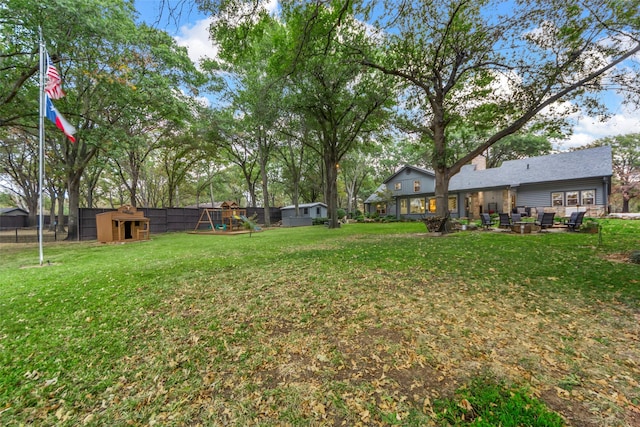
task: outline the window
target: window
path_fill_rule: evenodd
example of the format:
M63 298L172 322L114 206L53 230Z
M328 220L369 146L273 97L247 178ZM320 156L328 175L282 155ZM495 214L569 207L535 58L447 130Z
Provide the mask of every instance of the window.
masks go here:
M376 204L376 210L377 214L381 216L386 215L386 204L381 203L377 203L379 204Z
M420 182L421 181L417 180L416 181L415 180L413 184L414 190L414 192L419 192L420 190Z
M551 196L552 206L563 206L564 204L564 193L560 192L553 192L555 193L551 193Z
M402 188L402 184L401 182L397 182L396 184L395 182L394 189L397 190L401 190Z
M410 213L413 214L421 214L425 213L425 199L423 198L411 198L410 201Z
M303 213L304 215L308 215L309 213L308 208L303 208Z
M591 205L595 204L595 190L583 190L581 193L581 200L583 205Z
M320 216L319 215L321 214L321 210L320 207L317 207L316 210L316 215Z
M407 199L401 199L400 202L400 214L408 214L409 212L408 206Z
M577 206L579 203L579 192L577 191L568 191L570 192L566 192L566 205L569 206Z
M450 212L454 212L457 211L457 197L453 196L452 196L448 198L448 209Z
M430 213L434 213L436 210L436 199L434 198L430 198L429 201L429 211Z

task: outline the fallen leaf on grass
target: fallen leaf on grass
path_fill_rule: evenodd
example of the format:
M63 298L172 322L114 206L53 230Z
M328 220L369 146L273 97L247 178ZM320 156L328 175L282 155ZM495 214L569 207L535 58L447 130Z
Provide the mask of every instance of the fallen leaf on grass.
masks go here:
M466 399L462 399L458 404L461 408L469 412L473 411L473 407L470 402Z

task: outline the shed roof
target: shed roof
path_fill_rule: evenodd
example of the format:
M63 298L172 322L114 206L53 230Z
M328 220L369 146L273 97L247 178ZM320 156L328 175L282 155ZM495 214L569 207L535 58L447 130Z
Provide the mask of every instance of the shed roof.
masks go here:
M0 215L5 216L28 216L28 211L18 207L11 207L9 208L0 208Z
M321 202L315 202L313 203L299 204L298 207L301 208L309 208L318 206L327 207L327 205ZM290 209L295 209L295 205L291 205L283 207L282 206L281 210Z
M598 147L523 159L506 161L499 167L482 170L476 170L474 165L465 165L460 172L451 178L449 186L449 191L456 191L510 186L514 187L518 185L598 177L607 177L612 175L612 152L609 146Z

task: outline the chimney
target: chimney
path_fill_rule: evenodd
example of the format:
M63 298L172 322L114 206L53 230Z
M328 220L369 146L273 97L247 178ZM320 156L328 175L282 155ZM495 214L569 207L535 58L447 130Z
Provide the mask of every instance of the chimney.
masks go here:
M481 154L471 160L471 164L475 166L475 170L477 171L486 169L486 157Z

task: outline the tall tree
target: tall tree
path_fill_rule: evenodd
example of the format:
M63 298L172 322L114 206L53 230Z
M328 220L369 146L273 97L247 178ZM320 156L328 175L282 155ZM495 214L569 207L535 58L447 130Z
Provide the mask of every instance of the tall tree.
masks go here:
M422 124L422 141L430 144L436 179L437 215L446 215L449 179L464 165L502 139L526 127L536 120L540 126L557 130L563 127L562 114L573 110L565 107L581 105L591 113L601 113L604 107L597 96L606 88L637 88L638 63L627 61L640 51L640 9L635 2L613 2L606 0L582 0L578 3L555 0L502 1L498 0L436 0L428 2L385 1L375 9L370 2L360 3L362 16L372 25L366 29L374 42L370 48L354 47L364 65L396 77L406 84L406 108L416 113L414 120ZM451 131L463 123L488 135L457 160L451 157ZM553 114L545 117L541 114L546 111Z
M37 100L37 84L29 84L32 80L22 78L23 74L38 68L37 55L17 51L20 46L28 45L24 39L38 40L37 29L40 24L50 47L49 51L61 72L67 95L56 106L78 130L75 144L59 136L61 164L54 166L65 172L69 199L69 239L75 238L77 215L80 199L80 182L86 169L100 148L104 150L111 149L128 140L125 130L130 129L133 116L143 120L154 112L171 112L169 119L176 118L173 110L179 102L184 106L181 111L188 112L188 99L180 92L196 87L202 82L184 49L177 46L172 38L165 33L136 24L132 1L125 0L80 0L73 2L24 2L20 0L9 0L11 4L6 8L0 8L0 13L11 15L5 20L0 20L3 33L12 32L19 36L9 39L11 43L7 55L15 63L11 80L18 89L0 104L0 119L15 126L37 127L37 104L21 97L22 92ZM34 111L36 114L10 114L12 111ZM143 127L137 127L136 132L144 132Z
M279 116L283 91L282 76L278 75L270 65L272 54L278 47L279 40L283 39L284 27L264 11L253 24L249 36L243 26L225 24L212 26L212 35L220 46L219 57L225 61L219 62L208 61L207 65L213 70L229 72L236 78L229 92L235 118L244 130L245 145L253 147L251 151L255 154L260 176L262 191L262 201L265 212L265 225L270 225L268 164L275 144L275 125Z
M38 183L39 160L38 153L38 138L29 132L6 128L0 132L0 170L4 178L2 182L7 182L3 187L18 198L29 213L28 220L29 225L34 227L37 223L38 203L39 198Z
M343 47L345 42L356 43L358 23L345 14L345 4L319 4L293 6L285 11L285 19L289 30L289 43L282 61L288 68L291 84L290 89L296 96L294 107L303 117L314 135L309 147L322 158L325 187L325 201L328 207L331 229L339 226L337 214L338 196L337 186L338 166L343 157L367 140L369 135L384 125L387 111L395 90L388 80L377 73L365 70L356 63L349 60L348 53ZM343 22L342 26L336 28L336 22Z
M612 191L621 201L620 206L621 212L625 213L630 212L630 204L633 199L640 198L640 133L621 135L599 139L588 146L590 147L611 146L613 157L612 161L613 169L613 186Z

